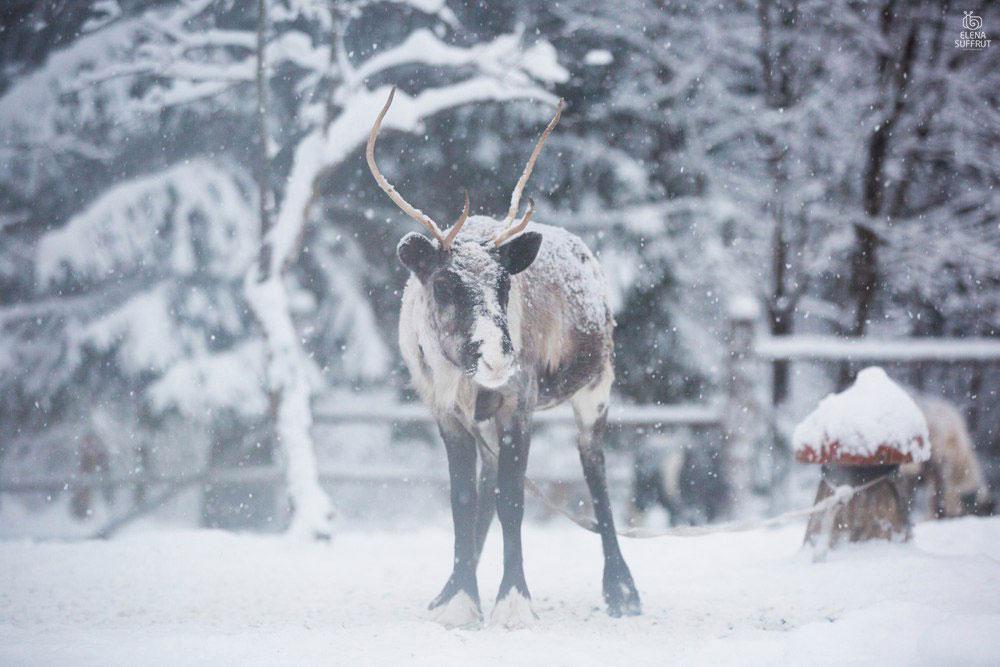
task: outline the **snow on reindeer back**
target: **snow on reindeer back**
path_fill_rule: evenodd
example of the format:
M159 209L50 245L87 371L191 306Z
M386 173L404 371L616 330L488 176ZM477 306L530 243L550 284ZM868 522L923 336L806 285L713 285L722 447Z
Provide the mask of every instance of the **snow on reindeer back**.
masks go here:
M608 285L598 262L590 250L579 237L562 228L531 222L526 230L542 232L543 238L537 258L528 270L533 279L559 286L561 292L572 301L574 311L581 314L578 324L587 329L600 330L605 327L610 316Z
M861 371L853 385L841 393L828 395L794 430L793 443L797 460L804 463L830 463L844 465L877 465L927 461L930 456L930 442L925 417L912 398L879 367L870 367Z

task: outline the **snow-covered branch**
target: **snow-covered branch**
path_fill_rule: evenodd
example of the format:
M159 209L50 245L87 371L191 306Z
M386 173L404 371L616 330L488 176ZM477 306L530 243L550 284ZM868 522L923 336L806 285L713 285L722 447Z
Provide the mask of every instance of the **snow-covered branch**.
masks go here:
M273 244L272 271L278 270L291 258L300 235L306 209L312 198L315 179L321 172L338 164L357 151L366 139L375 114L389 92L389 86L372 91L360 89L347 100L336 118L328 127L315 129L298 143L284 196L270 240ZM423 120L444 110L475 102L533 99L555 104L558 98L536 85L509 85L490 76L479 76L454 84L425 90L415 96L397 93L392 112L384 121L383 128L413 132L418 130Z
M221 275L237 276L252 254L252 203L247 197L246 177L204 159L171 167L162 172L138 177L115 186L60 228L44 236L37 245L35 266L37 279L43 287L66 279L99 279L115 273L122 274L151 265L162 257L179 275L195 271L199 254L213 258L205 268ZM203 230L193 231L199 216L207 222Z

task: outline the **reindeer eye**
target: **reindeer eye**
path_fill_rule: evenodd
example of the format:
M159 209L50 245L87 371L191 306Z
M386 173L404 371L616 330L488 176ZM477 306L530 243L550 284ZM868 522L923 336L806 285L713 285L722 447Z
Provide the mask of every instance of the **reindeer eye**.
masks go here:
M433 294L436 301L443 305L453 304L458 300L461 286L457 277L449 273L445 273L433 281Z
M498 280L497 291L498 289L498 299L500 304L503 308L507 308L510 286L510 278L508 274L503 273Z

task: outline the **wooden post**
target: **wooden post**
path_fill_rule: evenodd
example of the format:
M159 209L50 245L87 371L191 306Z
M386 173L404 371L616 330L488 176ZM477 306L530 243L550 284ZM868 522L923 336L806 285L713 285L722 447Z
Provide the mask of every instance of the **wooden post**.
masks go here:
M832 507L823 514L811 516L807 526L805 543L814 547L816 561L824 558L828 550L845 541L856 542L878 539L893 541L909 541L912 533L908 503L901 497L898 486L898 464L886 465L847 465L825 464L815 503L819 503L835 493L837 487L843 485L857 487L874 482L871 487L856 492L845 504Z
M729 515L742 515L747 513L753 488L755 443L760 437L761 414L753 367L754 324L758 314L757 302L751 297L744 296L733 299L729 305L729 325L723 382L725 390L725 403L722 413L723 438L722 471L727 496L726 504Z

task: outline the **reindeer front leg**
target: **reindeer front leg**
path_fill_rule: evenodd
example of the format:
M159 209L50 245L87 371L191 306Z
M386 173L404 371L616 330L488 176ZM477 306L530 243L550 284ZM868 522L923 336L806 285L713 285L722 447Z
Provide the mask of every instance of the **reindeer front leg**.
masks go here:
M530 597L524 576L521 537L521 527L523 516L525 475L530 445L529 415L519 412L510 417L510 423L501 429L498 475L497 513L501 524L503 536L504 569L496 604L491 617L491 625L509 628L519 628L530 624L536 617L530 605Z
M439 420L439 430L445 445L449 464L451 505L454 525L454 551L453 572L441 592L429 605L433 619L449 627L458 627L479 623L482 619L476 574L478 555L476 529L477 491L476 454L476 442L472 435L454 418Z

